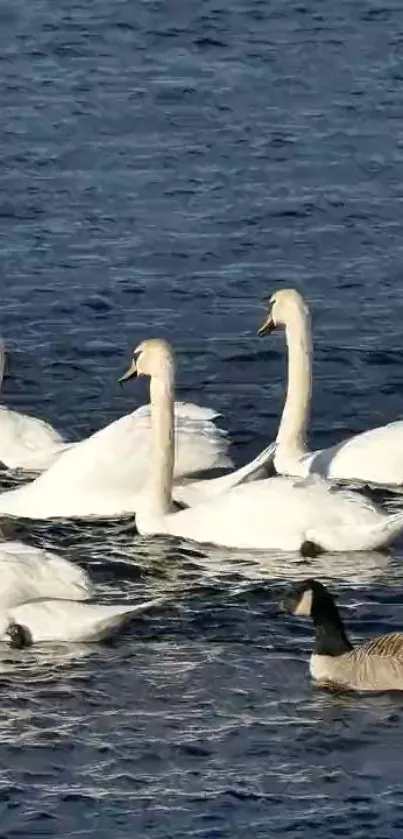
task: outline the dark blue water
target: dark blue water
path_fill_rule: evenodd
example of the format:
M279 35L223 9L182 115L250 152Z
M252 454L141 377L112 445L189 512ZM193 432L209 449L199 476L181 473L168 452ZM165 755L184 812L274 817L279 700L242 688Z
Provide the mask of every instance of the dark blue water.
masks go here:
M9 405L47 418L73 439L86 435L146 400L145 385L118 391L116 384L134 345L146 337L161 335L173 341L179 356L178 396L220 409L234 441L234 457L240 464L274 437L283 400L284 348L281 334L263 341L255 337L266 299L277 287L294 285L310 300L315 332L315 389L311 445L328 445L349 433L403 416L402 284L403 152L403 9L398 2L307 0L177 0L173 2L16 0L0 8L0 231L1 277L0 328L11 350L4 397ZM7 653L0 666L0 837L188 837L337 837L393 839L403 833L403 700L398 697L329 696L312 688L306 667L313 633L309 624L275 617L275 602L288 580L315 575L330 582L341 603L354 639L403 626L403 549L388 556L328 557L300 565L287 556L254 558L225 551L180 550L172 542L139 540L110 526L85 527L69 524L20 526L18 535L75 559L91 570L105 600L141 598L167 591L180 606L136 623L108 646Z

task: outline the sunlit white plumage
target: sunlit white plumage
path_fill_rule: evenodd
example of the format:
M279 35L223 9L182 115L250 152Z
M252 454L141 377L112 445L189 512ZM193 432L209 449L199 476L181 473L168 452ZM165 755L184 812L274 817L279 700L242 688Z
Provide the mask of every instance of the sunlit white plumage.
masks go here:
M166 598L157 598L135 605L123 604L109 605L85 603L75 601L46 599L25 603L5 610L0 608L0 641L7 641L7 631L11 624L19 624L27 634L30 643L59 643L94 642L102 640L113 634L135 617L154 608L166 601Z
M94 587L87 573L77 565L49 551L33 547L17 541L5 541L0 543L0 641L7 641L6 633L12 623L20 625L29 638L30 643L51 641L56 642L97 641L110 635L134 616L165 602L166 598L159 598L134 605L123 603L111 605L83 602L91 599L95 593Z
M149 471L150 433L150 406L143 406L130 414L122 417L63 453L50 469L38 476L34 481L19 488L0 494L0 514L38 519L69 518L117 517L135 512ZM175 477L179 482L184 476L233 465L228 455L229 439L215 424L216 413L210 409L180 402L175 404L177 459Z
M207 542L224 546L248 549L280 549L297 552L305 542L312 542L323 550L335 552L373 550L390 544L403 530L403 513L387 516L364 498L355 493L333 490L327 482L312 478L305 482L284 477L263 480L237 487L195 507L166 516L164 532L201 542ZM136 521L140 532L162 532L154 529L152 519L150 529L143 525L147 518L140 518L138 510Z
M275 457L275 467L279 474L304 477L313 473L334 480L359 481L391 486L403 484L403 421L397 421L356 435L330 448L309 452L306 443L306 432L310 407L312 383L312 354L310 321L308 309L300 294L294 288L277 291L271 298L271 309L265 322L259 331L262 336L280 325L285 326L288 349L288 383L287 396L277 437L277 447Z
M18 541L5 541L0 543L0 609L6 609L37 598L61 598L80 601L87 600L93 596L94 591L93 586L86 572L78 566L52 552L30 546Z
M141 534L169 534L201 542L246 549L272 549L299 550L305 542L313 542L320 548L331 551L364 550L378 548L391 542L403 529L403 513L388 516L359 494L334 489L326 482L317 478L301 481L283 477L261 480L235 487L191 508L177 512L172 511L172 478L174 463L174 443L172 433L175 367L172 350L166 342L159 340L149 340L140 345L138 358L133 363L138 375L150 375L150 388L153 441L152 462L148 484L137 509L136 524Z
M271 466L276 446L272 443L261 452L249 463L229 473L218 477L199 480L191 480L175 483L173 487L173 497L176 502L180 502L189 507L195 506L224 492L228 492L233 487L258 480L267 475L267 471L272 472Z
M61 454L73 445L66 442L60 434L48 423L41 419L24 414L11 409L2 404L0 408L0 462L10 469L32 472L40 472L50 467L58 458ZM0 340L0 393L1 391L5 367L5 344Z

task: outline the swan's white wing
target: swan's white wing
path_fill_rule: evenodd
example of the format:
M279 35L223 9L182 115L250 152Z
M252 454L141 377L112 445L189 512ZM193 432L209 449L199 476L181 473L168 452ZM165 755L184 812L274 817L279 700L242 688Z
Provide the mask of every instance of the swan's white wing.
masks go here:
M190 422L201 422L208 423L218 418L221 415L213 409L191 403L176 401L175 404L175 415L177 419ZM150 405L148 404L138 408L135 413L139 417L150 417Z
M0 542L0 608L7 608L35 598L66 598L79 601L86 600L93 596L93 586L86 572L78 566L62 558L51 552L33 547L17 541Z
M313 473L325 478L336 481L362 482L388 486L403 486L403 421L398 421L387 425L360 433L332 447L304 454L299 456L284 446L277 451L275 457L275 466L280 474L303 477Z
M30 518L113 516L135 511L138 494L144 483L147 461L145 455L144 434L139 434L131 415L125 416L63 453L53 466L31 483L23 487L0 494L0 512L12 516L24 516Z
M3 641L5 630L10 621L19 624L27 630L29 636L33 643L49 642L94 642L104 639L114 633L132 618L166 602L166 598L157 598L132 606L127 604L109 605L90 604L71 601L55 600L46 600L26 603L8 610L9 622L0 621L0 632L3 625Z
M64 452L52 467L31 483L24 487L0 494L0 512L7 515L43 519L61 517L113 517L135 512L140 494L148 477L150 458L150 417L141 409L114 422ZM177 451L176 476L231 463L226 454L229 443L225 435L209 420L197 421L187 419L178 421L176 432Z
M226 492L232 488L241 484L257 480L267 476L270 471L270 466L273 462L276 447L276 443L272 443L261 452L254 460L242 467L226 475L206 480L192 481L181 484L176 484L173 488L173 496L175 501L179 502L191 507L195 506L203 501L216 495L222 492Z
M66 443L62 437L51 425L40 419L19 413L1 405L0 410L0 462L4 463L9 469L20 469L28 471L40 471L50 467L60 455L70 444Z
M374 549L388 542L403 526L403 516L389 517L378 511L367 498L362 498L358 493L335 491L327 482L315 480L305 486L297 480L280 477L239 486L195 507L166 516L163 522L163 532L201 542L208 542L222 546L249 549L272 549L299 550L304 542L308 540L316 543L325 550L338 551ZM141 533L160 532L161 522L148 520L139 508L136 523Z
M292 483L286 479L269 479L236 487L196 506L166 517L165 522L169 533L199 542L204 542L229 547L252 549L282 548L286 550L298 550L305 539L306 520L297 504L295 510L290 508L294 493ZM144 532L141 511L139 510L135 521L140 532Z
M319 471L335 480L357 480L372 483L391 485L403 485L403 421L397 421L381 427L369 430L350 438L338 445L326 450L315 452L310 458L312 471Z
M185 476L190 476L205 471L234 466L228 455L228 451L230 443L227 433L218 427L213 420L217 419L219 414L213 410L190 403L175 402L174 406L175 416L175 441L176 445L174 478L179 479ZM151 423L150 404L139 408L131 415L138 431L144 434L144 440L147 446L147 458L149 457L151 433Z

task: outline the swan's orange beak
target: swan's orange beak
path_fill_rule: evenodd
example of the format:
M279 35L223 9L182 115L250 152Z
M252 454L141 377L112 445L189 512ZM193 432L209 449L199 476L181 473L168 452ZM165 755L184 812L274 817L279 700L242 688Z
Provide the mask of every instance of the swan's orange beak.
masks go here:
M137 377L137 372L136 359L134 358L133 357L132 362L130 367L118 380L118 382L121 383Z
M260 338L267 335L276 329L276 325L273 319L271 312L270 311L265 320L259 329L257 333Z

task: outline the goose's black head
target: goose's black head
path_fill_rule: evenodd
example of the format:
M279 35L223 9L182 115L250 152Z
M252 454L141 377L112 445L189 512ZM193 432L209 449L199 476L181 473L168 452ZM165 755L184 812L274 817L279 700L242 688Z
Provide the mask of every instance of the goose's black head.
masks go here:
M326 655L336 656L344 653L352 649L352 645L347 638L339 612L333 597L323 584L313 579L308 579L294 585L287 596L279 604L280 611L298 616L311 616L315 626L315 654Z
M313 617L319 611L331 607L335 608L334 598L322 584L314 579L307 579L297 584L293 585L290 591L280 603L280 610L286 613L298 616L309 616Z

